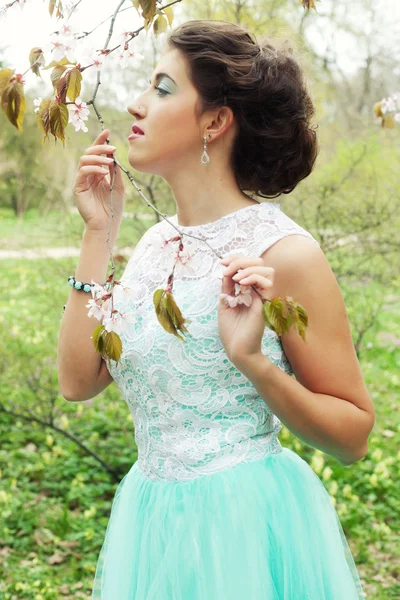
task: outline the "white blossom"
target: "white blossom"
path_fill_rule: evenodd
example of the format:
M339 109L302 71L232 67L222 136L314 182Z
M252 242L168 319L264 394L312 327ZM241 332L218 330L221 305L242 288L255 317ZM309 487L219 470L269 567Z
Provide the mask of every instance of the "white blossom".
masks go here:
M382 114L393 113L399 113L400 111L400 93L394 93L393 95L383 99L381 102L381 110Z
M128 323L136 323L136 317L131 313L121 313L117 311L107 316L103 319L103 323L105 326L105 328L108 332L113 331L118 334L123 332L127 327Z
M177 276L183 276L188 273L191 274L195 274L195 270L192 266L189 261L193 258L193 255L189 253L189 251L184 249L184 250L178 252L176 256L177 260L176 264L175 269Z
M91 285L92 283L91 292L93 299L97 299L109 293L108 292L105 288L105 287L97 283L92 279L91 280Z
M225 304L231 307L235 307L239 304L243 304L249 307L252 303L251 289L249 287L243 286L235 282L234 292L235 296L228 295L223 293L219 295L219 298L225 302Z
M7 11L15 11L18 6L21 11L22 11L27 1L28 0L18 0L12 4L8 7L7 5L6 8L7 9L9 10Z
M43 51L45 54L50 53L52 60L59 61L65 57L72 65L77 62L76 56L77 42L74 38L57 36L49 40L51 41L43 46Z
M69 120L68 122L73 124L75 128L75 131L83 130L85 133L89 129L85 126L84 121L87 120L90 113L86 103L82 101L83 100L79 97L75 99L75 104L68 104L69 116ZM108 293L105 290L104 293Z
M179 248L179 240L171 241L171 237L167 238L162 232L159 232L158 235L154 236L150 243L152 249L157 256L161 256L161 259L165 259L169 262L172 257L176 258Z
M92 316L100 321L101 321L105 318L106 314L105 310L108 310L108 304L105 308L106 302L105 302L100 306L93 298L91 299L90 299L86 305L86 307L90 309L88 312L88 317L92 317Z
M129 66L133 67L138 65L138 63L144 59L144 56L138 52L133 51L131 47L130 48L128 44L128 50L123 50L116 56L116 60L122 69L124 69Z
M117 34L116 39L117 44L121 45L123 47L121 48L123 51L125 44L127 44L132 38L132 31L128 31L124 30Z
M108 296L110 292L102 286L91 280L92 286L91 290L92 298L85 307L89 308L88 315L90 317L94 317L100 321L104 326L106 331L110 332L113 331L118 334L124 331L130 323L136 323L138 317L132 313L122 313L115 309L111 314L112 306L112 298L110 297L103 300L104 297ZM132 290L123 286L120 284L127 295L131 295ZM114 288L112 294L113 296L113 293L116 288Z
M81 53L79 62L85 66L91 65L90 68L95 70L98 72L103 68L103 64L105 55L101 54L97 54L97 50L90 48L84 48Z
M33 100L33 104L38 108L33 109L36 114L39 110L40 105L42 101L42 98L40 97L36 98L38 99Z
M72 23L65 22L61 27L59 31L59 35L63 38L74 38L74 36L79 32L70 24Z

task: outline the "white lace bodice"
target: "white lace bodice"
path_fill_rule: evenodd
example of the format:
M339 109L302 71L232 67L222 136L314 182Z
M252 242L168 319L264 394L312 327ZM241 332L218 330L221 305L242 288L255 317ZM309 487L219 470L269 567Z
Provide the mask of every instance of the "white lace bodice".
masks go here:
M115 309L135 315L136 319L121 335L123 352L118 365L112 360L109 370L129 406L133 417L138 455L138 466L142 474L149 479L167 481L181 481L215 473L241 463L264 458L268 453L281 451L282 447L277 437L282 425L251 383L228 359L219 337L217 314L224 267L206 243L183 236L184 249L175 270L173 292L184 317L191 320L185 342L164 330L157 320L153 302L153 293L157 288L166 287L179 246L179 240L165 244L165 240L178 235L176 229L163 220L147 230L136 246L120 281L135 290L134 299L122 294L120 285L115 290ZM308 236L318 244L312 235L283 213L278 203L263 202L242 208L211 223L190 227L179 226L176 214L168 219L183 232L207 238L209 244L222 256L236 253L257 257L281 238L295 233ZM266 326L262 343L262 351L275 365L289 374L293 373L278 336Z

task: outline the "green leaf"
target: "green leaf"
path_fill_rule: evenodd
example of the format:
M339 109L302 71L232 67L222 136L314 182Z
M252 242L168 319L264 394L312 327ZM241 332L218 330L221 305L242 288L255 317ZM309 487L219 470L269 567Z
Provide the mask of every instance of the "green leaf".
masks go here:
M187 341L177 331L189 333L184 323L189 323L191 322L185 319L176 303L173 294L162 289L157 289L153 295L153 300L158 320L165 330L169 333L171 333L183 341Z
M95 329L91 337L92 340L96 350L96 352L102 352L102 346L100 349L100 345L103 346L103 339L102 334L105 329L105 327L103 324L99 324Z
M152 22L153 19L156 13L157 8L156 7L156 0L140 0L140 4L142 8L142 16L150 22Z
M62 0L49 0L49 12L50 16L54 16L53 15L55 8L57 8L56 17L58 19L63 19L63 11L62 13L63 8L62 4Z
M294 323L297 331L305 342L305 331L308 325L308 317L304 307L288 296L284 298L277 297L270 301L266 301L263 305L262 311L265 324L279 336L288 331ZM283 313L286 308L286 315Z
M2 108L10 122L20 131L23 131L22 124L26 107L23 85L17 75L13 80L6 85L1 96L1 104Z
M81 88L82 75L79 68L74 68L67 71L64 77L60 77L57 87L57 93L62 103L65 103L68 97L73 103L80 94Z
M78 63L72 63L65 57L58 61L53 61L48 65L45 67L43 67L43 70L46 70L53 67L67 65L75 65Z
M122 343L121 339L118 334L114 331L110 331L105 334L105 351L109 358L117 362L117 365L122 352Z
M163 9L164 14L166 15L170 26L172 25L174 17L174 14L171 6L170 6Z
M49 0L49 12L50 16L52 16L56 5L57 0Z
M57 139L58 137L62 141L64 146L65 137L64 136L64 131L68 123L69 117L68 107L64 104L56 101L50 105L50 128L52 135Z
M288 309L288 311L292 318L291 323L295 322L294 323L299 334L303 341L306 341L305 336L305 332L308 325L308 316L303 306L295 301L290 297L286 297L286 301Z
M314 0L300 0L300 2L303 6L305 8L308 10L314 9L316 12L316 6ZM316 0L319 1L321 0Z
M4 68L0 70L0 97L1 97L6 87L10 82L11 78L14 76L15 72L14 70L8 68Z
M167 18L162 15L156 18L153 24L153 31L155 35L166 32L168 29L168 23Z
M43 99L36 114L36 119L39 126L41 130L45 135L42 141L42 145L47 137L50 130L50 106L53 101L50 97L46 99Z
M59 66L55 66L51 74L51 81L53 85L54 90L57 91L57 88L60 80L63 75L67 69L67 67L63 65L57 65Z
M268 327L280 335L285 331L287 331L286 326L287 324L286 319L283 314L283 298L277 297L268 302L268 301L263 304L263 313L264 321Z
M37 76L41 77L39 68L45 66L45 60L43 52L40 47L35 47L31 49L29 56L29 60L31 67L32 72Z
M80 96L81 90L82 75L79 68L73 69L66 74L67 86L67 95L69 99L73 102L75 102L76 98Z

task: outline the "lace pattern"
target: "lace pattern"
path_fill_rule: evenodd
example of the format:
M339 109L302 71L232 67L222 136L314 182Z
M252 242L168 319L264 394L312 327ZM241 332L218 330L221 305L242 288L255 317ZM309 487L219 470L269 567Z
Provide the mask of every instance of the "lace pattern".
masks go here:
M178 235L177 230L164 220L147 230L135 248L121 279L123 284L135 289L134 298L121 296L119 285L115 292L115 307L124 312L132 311L137 320L122 334L123 352L118 365L111 360L109 370L130 408L135 428L135 439L138 449L138 466L144 477L160 481L183 481L218 472L241 463L261 459L269 454L283 451L278 436L281 424L251 383L228 359L219 337L217 313L224 267L207 245L200 241L183 236L184 249L175 270L174 295L183 315L191 321L186 343L166 332L158 322L153 305L153 293L157 288L165 287L179 246L179 241L166 243L167 239ZM222 255L236 253L257 257L284 236L302 234L317 242L312 235L283 213L278 203L264 202L256 205L250 205L210 223L192 227L179 226L176 215L169 218L183 232L206 237L210 245ZM276 366L289 374L293 374L279 338L272 330L265 328L261 350Z

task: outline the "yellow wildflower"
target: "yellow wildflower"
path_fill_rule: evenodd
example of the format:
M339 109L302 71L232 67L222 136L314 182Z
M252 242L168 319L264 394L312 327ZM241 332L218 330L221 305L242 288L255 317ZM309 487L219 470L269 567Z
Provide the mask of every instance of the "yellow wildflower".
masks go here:
M329 480L333 472L332 469L328 466L323 470L322 474L322 478L325 480Z
M338 485L337 481L334 480L330 483L329 488L329 493L334 496L335 496L338 490Z
M369 478L369 480L372 486L375 487L378 485L378 478L376 474L377 473L373 473Z
M344 497L349 498L351 497L352 487L351 485L347 484L343 487L343 488L342 492Z
M311 460L311 468L318 474L319 474L324 466L325 462L323 456L317 455L315 452Z

